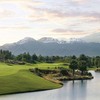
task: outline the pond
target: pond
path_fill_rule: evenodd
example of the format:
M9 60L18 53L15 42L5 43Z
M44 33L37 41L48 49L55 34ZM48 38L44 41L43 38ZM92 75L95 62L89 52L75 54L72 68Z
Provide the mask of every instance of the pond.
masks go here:
M42 91L38 92L24 93L18 94L8 95L0 96L0 100L100 100L100 73L99 73L92 71L91 71L94 77L94 79L90 80L82 80L68 81L64 82L64 86L61 88L53 90Z

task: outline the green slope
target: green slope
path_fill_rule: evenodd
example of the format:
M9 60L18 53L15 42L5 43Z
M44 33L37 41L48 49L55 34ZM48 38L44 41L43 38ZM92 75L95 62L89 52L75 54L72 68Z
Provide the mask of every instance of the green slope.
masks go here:
M4 94L17 93L23 92L34 91L39 90L52 89L61 87L61 85L53 83L42 78L38 76L37 76L29 71L29 67L30 68L36 67L36 65L32 66L28 65L22 65L24 66L18 65L16 65L10 66L3 63L0 63L0 94Z

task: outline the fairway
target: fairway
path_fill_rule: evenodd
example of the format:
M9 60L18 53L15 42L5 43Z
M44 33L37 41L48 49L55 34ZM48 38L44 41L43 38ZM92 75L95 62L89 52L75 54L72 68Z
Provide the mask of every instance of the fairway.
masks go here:
M51 63L53 64L45 63L41 63L33 64L19 65L13 65L15 64L9 65L4 63L0 63L0 76L10 75L16 73L20 70L29 70L31 68L35 68L46 69L51 68L49 69L54 69L56 66L56 68L59 67L63 67L68 68L68 66L63 66L63 63Z
M37 76L29 71L30 68L34 68L36 67L45 69L49 67L52 68L59 66L61 66L61 63L57 63L51 64L43 63L31 65L32 64L20 65L8 65L4 63L0 63L0 94L4 94L17 93L23 92L34 91L41 90L52 89L61 87L61 85L54 83L53 83L42 78L38 76Z

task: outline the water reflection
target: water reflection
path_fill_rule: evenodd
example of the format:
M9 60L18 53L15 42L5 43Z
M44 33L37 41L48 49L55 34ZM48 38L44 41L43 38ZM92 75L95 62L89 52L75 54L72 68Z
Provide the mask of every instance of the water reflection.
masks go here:
M87 94L87 81L86 80L83 81L82 79L81 81L77 81L76 80L75 81L74 80L68 83L69 84L69 86L67 85L67 87L69 87L68 92L69 95L68 95L68 100L73 100L74 97L74 100L85 100L86 97L87 95L86 95ZM70 87L69 87L70 86ZM83 99L82 99L83 98Z
M53 90L46 91L36 92L31 93L27 93L12 95L4 96L0 96L0 100L100 100L100 83L99 85L100 79L100 73L98 73L92 72L92 74L96 77L92 80L84 80L78 81L80 80L76 81L77 80L73 81L68 81L64 82L64 86L62 88Z

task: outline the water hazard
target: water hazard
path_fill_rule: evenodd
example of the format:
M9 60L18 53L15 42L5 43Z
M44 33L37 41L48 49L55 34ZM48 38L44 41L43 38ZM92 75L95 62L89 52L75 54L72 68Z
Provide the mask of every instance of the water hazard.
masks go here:
M64 82L64 86L62 88L53 90L44 91L38 92L24 93L20 94L8 95L4 96L0 96L0 100L100 100L100 73L95 73L93 70L92 73L94 77L94 79L90 80L83 80L75 81L77 80L73 81L68 81Z

